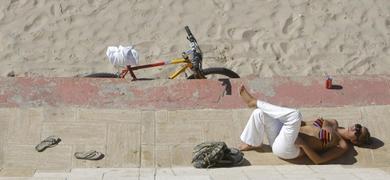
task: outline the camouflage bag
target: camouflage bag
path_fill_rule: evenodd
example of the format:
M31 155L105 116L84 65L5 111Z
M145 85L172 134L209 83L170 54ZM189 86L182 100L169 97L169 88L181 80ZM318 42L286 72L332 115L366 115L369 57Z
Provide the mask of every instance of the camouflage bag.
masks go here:
M205 142L195 146L193 149L193 156L192 163L194 167L199 168L207 168L215 166L219 160L223 159L225 149L227 149L226 143L222 142Z
M205 142L194 146L193 151L192 165L197 168L223 167L227 167L231 166L240 165L242 164L244 159L243 156L242 152L237 149L233 148L228 148L225 142Z

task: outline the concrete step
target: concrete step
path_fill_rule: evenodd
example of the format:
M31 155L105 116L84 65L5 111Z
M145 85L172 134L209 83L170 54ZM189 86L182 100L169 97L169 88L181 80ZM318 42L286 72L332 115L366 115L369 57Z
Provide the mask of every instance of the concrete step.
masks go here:
M230 168L202 169L196 169L192 167L154 168L84 168L71 169L70 172L38 171L31 177L0 177L0 180L4 179L37 180L77 180L75 179L92 180L132 179L136 180L141 179L145 180L148 179L170 180L181 179L212 180L240 179L244 180L267 179L318 179L333 180L337 179L360 180L370 179L381 180L386 180L390 179L390 174L378 168L368 168L345 165L277 165L273 166L249 166Z
M390 174L386 172L387 168L370 168L351 165L272 165L274 166L266 165L262 166L249 166L230 168L202 169L196 169L192 167L155 168L79 168L71 169L66 171L62 170L45 170L23 169L4 169L0 171L0 180L72 180L81 179L85 180L134 179L220 179L244 179L249 180L262 178L269 179L342 179L348 178L349 180L362 179L373 179L384 180L390 178Z
M0 132L0 159L0 163L5 168L60 169L85 168L107 168L158 167L191 166L192 149L195 145L204 141L220 140L225 142L231 147L236 147L240 142L239 137L253 109L241 109L225 110L207 109L185 110L161 110L155 111L106 109L92 108L64 108L43 107L41 108L0 108L0 120L1 127L8 127ZM379 106L347 107L312 108L305 108L299 109L305 119L313 119L319 116L338 119L340 125L345 127L357 122L367 126L375 140L370 148L355 147L343 157L332 163L372 166L390 167L390 158L388 154L389 144L390 132L384 127L390 127L390 121L386 121L390 115L390 105L383 105ZM278 165L291 163L279 159L271 153L269 147L264 146L263 152L252 151L246 152L244 157L253 165ZM103 160L95 161L78 160L72 155L78 151L85 151L91 149L98 150L106 155ZM34 148L41 140L50 135L57 135L63 140L56 146L39 153ZM308 161L303 159L297 164L312 164Z
M136 168L191 166L192 148L199 142L216 140L225 141L230 147L236 147L240 141L239 137L252 110L247 108L238 95L237 89L242 82L257 97L275 104L300 108L305 120L311 120L319 116L337 119L341 126L347 126L357 122L366 125L375 139L374 147L368 148L355 147L344 157L332 163L372 167L390 168L389 142L390 134L386 127L390 127L390 88L390 76L361 76L357 77L334 77L338 89L325 89L323 77L300 77L254 78L227 80L216 80L150 81L130 82L126 80L110 79L64 78L0 78L0 127L5 127L0 132L0 174L4 177L32 177L36 170L73 170L68 172L37 172L41 173L57 173L55 178L89 176L84 172L77 174L78 168ZM253 165L288 165L292 163L279 159L270 153L269 148L263 148L264 152L245 152L245 158ZM50 135L59 135L62 139L60 144L41 153L36 152L34 148L41 140ZM103 152L107 157L99 161L86 161L75 159L73 153L92 149ZM294 163L307 165L312 163L306 160ZM226 171L229 177L238 177ZM87 178L98 178L106 172L101 172L99 176ZM154 171L154 176L160 171Z

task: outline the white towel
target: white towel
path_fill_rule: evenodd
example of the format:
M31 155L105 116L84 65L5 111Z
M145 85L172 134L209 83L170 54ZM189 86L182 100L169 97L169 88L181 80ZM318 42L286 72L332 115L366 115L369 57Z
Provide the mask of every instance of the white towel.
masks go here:
M115 66L126 67L124 66L131 65L137 65L139 62L139 56L136 50L131 46L118 46L120 47L113 46L109 46L107 49L106 54L110 62Z

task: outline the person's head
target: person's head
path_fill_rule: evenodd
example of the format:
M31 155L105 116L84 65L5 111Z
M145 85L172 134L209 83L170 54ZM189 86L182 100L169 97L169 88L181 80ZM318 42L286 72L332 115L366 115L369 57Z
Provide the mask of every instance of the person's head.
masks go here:
M348 127L347 135L349 140L355 145L359 146L363 146L371 144L370 143L370 134L369 130L365 127L359 124L355 124L352 126Z

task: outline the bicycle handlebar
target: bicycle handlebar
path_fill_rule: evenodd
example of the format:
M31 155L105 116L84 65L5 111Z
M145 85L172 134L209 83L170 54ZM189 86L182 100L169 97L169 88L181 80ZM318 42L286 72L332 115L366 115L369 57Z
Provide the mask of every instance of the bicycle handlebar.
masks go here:
M198 76L202 76L202 53L198 44L195 38L191 32L188 26L185 26L185 29L187 33L187 38L190 42L192 58L190 59L193 65L192 69L195 73Z
M187 39L191 42L197 42L195 38L191 32L188 26L185 26L185 30L186 30L188 37L187 35Z
M185 29L187 33L187 38L190 42L190 45L193 51L196 51L201 57L201 53L202 54L199 46L197 42L197 41L194 36L191 32L188 26L185 26Z

